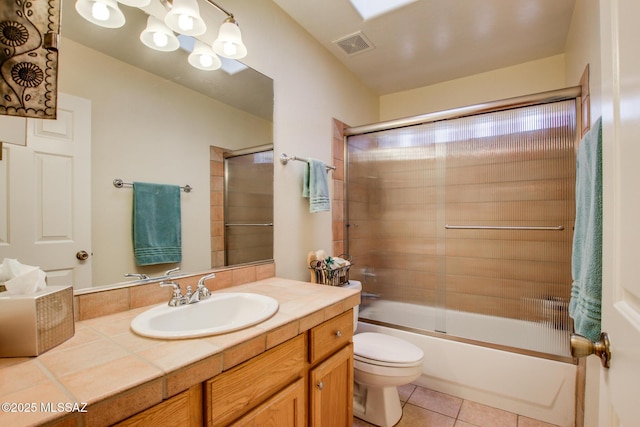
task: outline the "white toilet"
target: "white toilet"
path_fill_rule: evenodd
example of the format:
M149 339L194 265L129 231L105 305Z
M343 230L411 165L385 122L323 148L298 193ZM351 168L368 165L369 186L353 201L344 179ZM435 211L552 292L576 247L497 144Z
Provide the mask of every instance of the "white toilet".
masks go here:
M402 409L398 393L397 387L411 382L420 377L422 373L422 368L424 353L420 348L406 341L396 337L379 333L367 332L353 335L354 348L354 413L356 417L375 425L383 427L391 427L399 421L402 415ZM344 287L361 290L362 286L360 281L351 281ZM358 322L358 305L354 309L354 332L357 328Z

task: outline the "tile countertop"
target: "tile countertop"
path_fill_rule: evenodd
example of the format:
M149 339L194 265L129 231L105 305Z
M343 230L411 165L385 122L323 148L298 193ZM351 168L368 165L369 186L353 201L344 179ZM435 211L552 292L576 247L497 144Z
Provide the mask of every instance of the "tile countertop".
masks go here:
M146 338L133 333L129 326L132 319L150 306L88 320L77 322L75 336L60 345L37 357L25 358L0 358L0 425L23 426L54 422L52 424L98 426L111 424L154 405L251 358L359 304L360 296L357 290L318 285L275 277L225 289L217 292L251 292L271 296L279 301L279 310L273 317L253 327L223 335L181 340L166 340Z

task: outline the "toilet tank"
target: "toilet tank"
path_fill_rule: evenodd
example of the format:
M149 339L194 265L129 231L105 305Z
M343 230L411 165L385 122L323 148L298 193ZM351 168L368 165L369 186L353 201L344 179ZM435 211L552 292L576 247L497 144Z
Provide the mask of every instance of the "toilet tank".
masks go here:
M343 286L342 287L350 289L355 289L359 291L362 291L362 285L360 281L353 280L349 280L347 284ZM356 331L358 324L359 309L359 305L357 305L353 308L354 324L354 332Z

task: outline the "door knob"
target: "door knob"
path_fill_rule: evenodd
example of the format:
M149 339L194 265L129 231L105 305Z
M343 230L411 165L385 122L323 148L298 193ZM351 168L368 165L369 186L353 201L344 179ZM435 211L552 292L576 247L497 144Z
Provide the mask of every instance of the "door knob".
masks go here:
M81 250L76 253L76 258L79 260L83 261L88 259L89 258L89 254L85 251Z
M572 334L570 340L571 353L573 357L579 358L588 356L594 354L600 357L603 367L608 368L610 367L611 354L610 347L610 343L608 335L606 332L602 332L598 341L594 342L583 336L576 334Z

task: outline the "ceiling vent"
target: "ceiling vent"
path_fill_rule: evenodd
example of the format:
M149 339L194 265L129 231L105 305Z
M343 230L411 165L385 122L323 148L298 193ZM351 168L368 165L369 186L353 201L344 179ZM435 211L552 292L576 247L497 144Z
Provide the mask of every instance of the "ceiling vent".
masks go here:
M374 49L375 47L364 35L362 32L357 32L336 40L332 42L340 47L347 55L353 55Z

